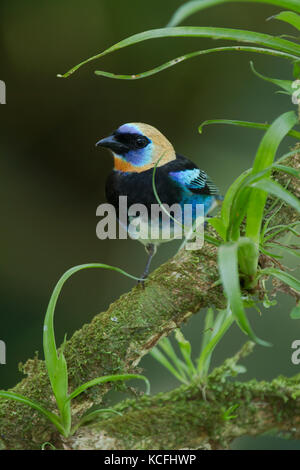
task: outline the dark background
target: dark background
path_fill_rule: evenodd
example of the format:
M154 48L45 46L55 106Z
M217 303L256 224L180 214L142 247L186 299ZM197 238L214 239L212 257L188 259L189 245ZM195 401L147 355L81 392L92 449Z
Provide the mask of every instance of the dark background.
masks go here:
M208 39L166 39L146 42L121 51L89 64L66 80L57 78L56 74L65 72L72 66L130 35L145 30L164 26L175 9L183 2L176 0L84 0L13 0L0 0L0 78L7 84L7 105L0 107L1 203L1 242L0 285L1 313L0 338L7 344L7 364L0 366L0 388L10 388L23 377L18 371L18 363L32 356L36 350L42 358L42 324L49 297L56 282L64 271L72 266L89 262L101 262L120 267L137 276L144 269L145 253L140 244L130 240L97 240L95 231L97 220L95 213L98 205L104 201L104 181L112 166L112 160L105 150L95 149L94 143L124 122L140 121L155 125L171 140L177 151L191 158L212 177L223 192L242 171L251 166L261 135L260 131L222 126L207 127L200 136L196 129L203 120L217 118L228 118L262 122L270 122L283 112L293 108L290 98L285 95L275 94L276 89L252 74L248 61L253 60L257 69L268 76L291 79L291 67L281 59L242 53L217 54L191 60L150 78L133 82L112 80L95 76L93 70L103 69L119 73L138 73L184 53L222 44ZM88 270L77 274L68 281L59 300L56 312L56 342L61 342L65 333L70 337L73 332L133 286L134 282L116 273L98 270ZM300 371L291 362L291 342L300 337L299 323L288 318L293 302L281 295L278 306L264 312L262 317L250 310L251 322L258 336L273 342L273 348L257 347L251 358L244 361L248 369L244 377L270 380L280 374L291 375ZM206 10L190 18L184 24L242 28L275 34L295 34L293 29L278 22L265 20L279 10L269 6L232 4ZM151 380L153 393L177 386L177 382L149 356L142 360L144 372ZM245 438L235 442L235 448L254 448L300 449L300 443L265 437L255 439ZM218 364L241 346L246 338L234 325L215 352L213 364ZM182 329L197 355L203 330L202 311ZM162 247L153 264L153 269L175 253L177 246L174 242ZM280 155L290 149L294 141L287 139L280 149Z

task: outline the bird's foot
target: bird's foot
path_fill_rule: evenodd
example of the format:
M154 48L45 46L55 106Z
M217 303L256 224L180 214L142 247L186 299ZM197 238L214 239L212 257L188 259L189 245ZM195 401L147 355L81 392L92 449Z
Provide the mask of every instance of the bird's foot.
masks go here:
M144 290L145 286L145 280L148 278L149 272L145 271L142 275L140 279L137 283L137 285L140 285Z
M148 254L148 259L145 270L144 271L142 275L140 280L138 281L138 285L141 285L144 289L145 285L145 280L146 280L148 276L150 271L150 267L151 261L156 252L156 248L154 244L149 244L145 247Z

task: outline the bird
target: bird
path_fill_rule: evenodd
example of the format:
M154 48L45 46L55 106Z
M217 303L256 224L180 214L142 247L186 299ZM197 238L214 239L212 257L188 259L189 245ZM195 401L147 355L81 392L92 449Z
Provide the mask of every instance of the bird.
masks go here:
M160 244L176 238L176 220L180 226L183 221L182 215L168 218L168 224L161 211L155 218L144 217L145 213L149 215L152 207L158 204L157 195L162 205L172 206L183 209L187 203L192 209L192 223L194 224L197 215L196 210L197 204L203 204L205 216L223 200L218 188L204 171L186 157L177 153L169 140L156 128L148 124L138 122L122 124L107 137L103 138L97 142L95 146L109 149L112 154L114 162L113 170L106 179L105 192L107 201L115 208L117 216L120 220L119 197L126 196L127 207L132 207L136 204L145 208L145 212L140 211L139 215L130 216L130 211L127 212L127 220L122 222L131 238L137 238L145 247L148 257L145 269L140 279L143 284L149 274L151 262ZM158 229L158 236L153 240L151 229ZM153 174L155 170L155 181L156 195L153 186ZM167 225L168 231L165 237L164 229ZM140 229L137 237L135 227Z

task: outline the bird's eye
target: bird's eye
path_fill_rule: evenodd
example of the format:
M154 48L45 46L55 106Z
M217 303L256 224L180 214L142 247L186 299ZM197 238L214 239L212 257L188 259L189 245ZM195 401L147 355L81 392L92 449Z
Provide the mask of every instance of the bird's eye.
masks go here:
M136 140L136 146L139 148L144 148L148 143L148 139L147 139L144 137L138 137Z

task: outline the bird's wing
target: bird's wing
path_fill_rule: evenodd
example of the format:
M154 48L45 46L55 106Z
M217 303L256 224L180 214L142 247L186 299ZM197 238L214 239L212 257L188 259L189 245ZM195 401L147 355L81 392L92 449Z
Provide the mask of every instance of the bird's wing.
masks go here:
M186 169L182 171L170 172L169 175L172 179L193 193L197 194L220 195L219 189L217 187L211 180L206 173L202 170L198 168L194 168L192 169Z

